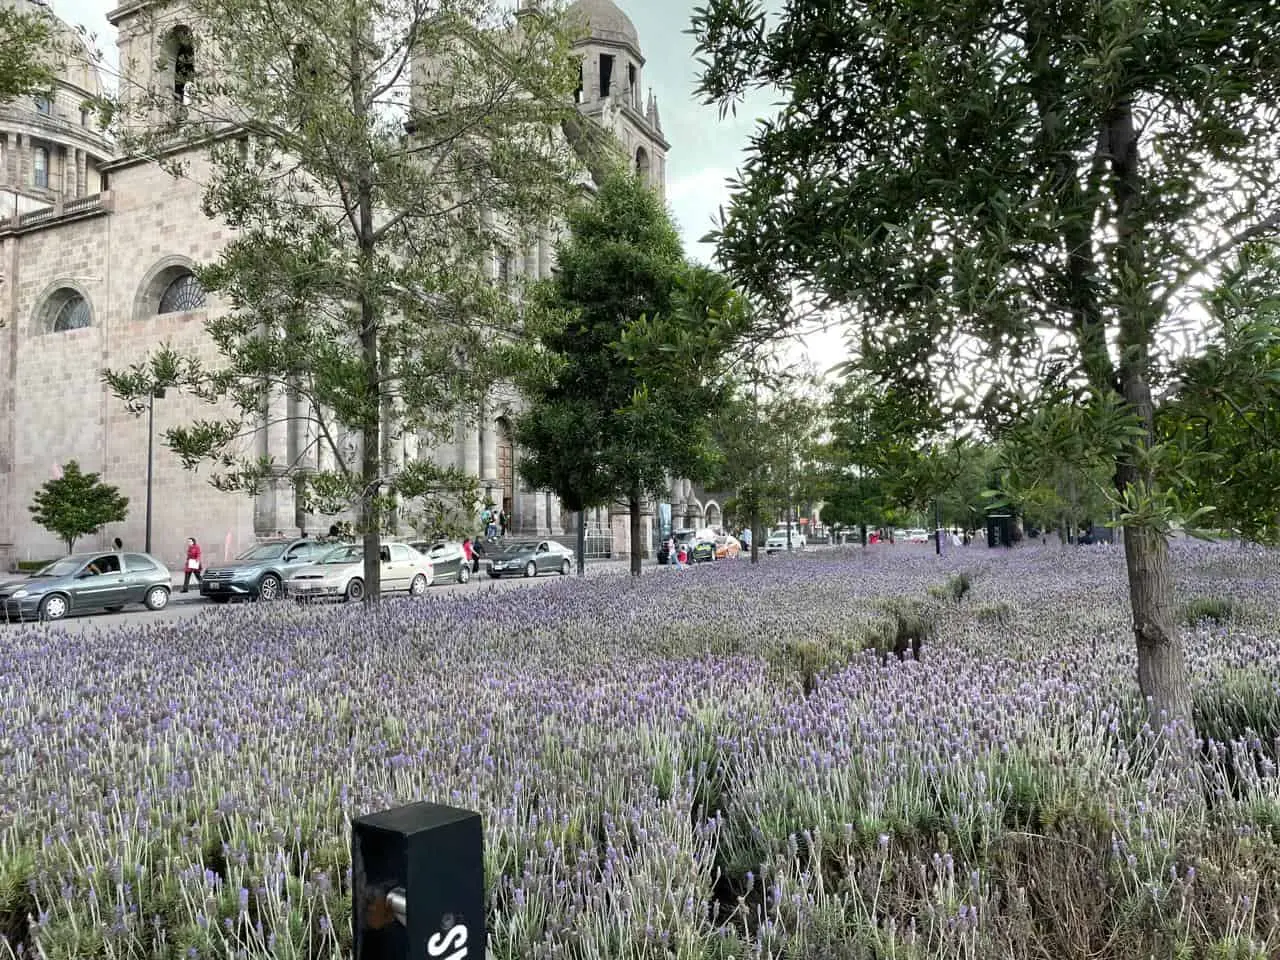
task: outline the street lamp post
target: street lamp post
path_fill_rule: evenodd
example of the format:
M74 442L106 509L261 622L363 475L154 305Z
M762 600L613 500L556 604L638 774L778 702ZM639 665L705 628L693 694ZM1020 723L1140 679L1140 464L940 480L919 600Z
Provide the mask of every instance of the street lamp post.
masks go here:
M148 440L146 482L145 522L144 552L151 553L152 548L152 522L154 439L154 399L164 399L165 391L163 387L155 387L150 393L148 399Z

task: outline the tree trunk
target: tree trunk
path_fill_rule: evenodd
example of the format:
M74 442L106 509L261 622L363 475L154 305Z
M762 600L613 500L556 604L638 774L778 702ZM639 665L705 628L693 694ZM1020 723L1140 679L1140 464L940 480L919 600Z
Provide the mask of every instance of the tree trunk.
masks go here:
M359 337L365 378L360 423L362 443L359 513L362 531L365 603L373 606L380 601L381 465L382 389L378 310L371 291L363 285L357 294L360 313ZM374 189L371 157L366 165L359 165L354 187L357 251L360 279L369 284L377 274ZM352 25L350 77L353 117L358 125L365 128L369 123L368 81L364 75L364 55L362 50L367 26L358 16Z
M1148 449L1156 442L1150 380L1150 349L1154 327L1153 309L1145 282L1144 256L1138 216L1142 195L1138 134L1130 103L1118 103L1107 118L1106 129L1116 209L1116 232L1122 282L1119 292L1119 388L1144 433L1134 446ZM1137 652L1139 688L1147 703L1153 728L1162 730L1175 721L1192 725L1192 697L1183 646L1174 626L1172 581L1167 540L1160 531L1149 527L1125 527L1124 537L1130 598ZM1157 495L1152 470L1141 465L1140 448L1122 456L1116 472L1116 485L1122 496L1131 485L1141 484L1143 498Z
M585 510L578 510L577 539L577 575L581 577L585 576L586 527L586 519Z
M638 577L642 575L641 517L641 498L639 492L633 492L629 498L630 544L630 572L633 577Z

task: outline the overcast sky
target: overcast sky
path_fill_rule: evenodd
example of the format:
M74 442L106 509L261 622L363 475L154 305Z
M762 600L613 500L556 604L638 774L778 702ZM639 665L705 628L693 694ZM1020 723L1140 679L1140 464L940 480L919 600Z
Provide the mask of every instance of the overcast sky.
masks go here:
M694 99L698 68L693 56L694 39L686 34L694 4L691 0L615 0L636 25L645 57L643 84L657 96L664 135L672 145L667 164L667 199L683 235L688 254L709 263L715 251L696 242L710 230L718 207L729 202L725 182L742 162L746 140L757 118L772 110L768 97L758 97L732 116L720 120L716 106L704 106ZM106 13L118 4L113 0L53 0L54 11L64 20L85 27L114 66L114 32L106 20ZM787 352L798 360L806 356L822 369L844 358L841 336L824 333Z

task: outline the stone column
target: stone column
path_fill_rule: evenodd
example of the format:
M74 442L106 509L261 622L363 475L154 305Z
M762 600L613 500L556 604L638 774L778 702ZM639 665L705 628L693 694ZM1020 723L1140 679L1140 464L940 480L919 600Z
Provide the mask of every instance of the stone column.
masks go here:
M456 461L459 468L469 476L478 477L480 470L480 440L477 430L465 416L460 415L456 427Z
M495 498L501 495L497 490L500 480L498 458L498 427L491 416L491 411L486 404L482 409L482 421L480 427L480 469L482 485L491 489Z
M534 531L540 536L549 531L548 509L548 500L546 496L542 494L532 494L534 512Z
M537 245L538 257L537 278L544 279L551 277L553 262L553 242L545 230L540 237Z
M16 136L14 183L19 186L30 186L31 173L30 144L30 139L19 132Z
M547 527L551 536L559 536L565 534L562 515L562 508L559 498L554 494L548 492L545 496L545 507L547 519Z
M76 175L76 196L79 197L88 195L87 172L87 156L83 150L76 149L75 153Z

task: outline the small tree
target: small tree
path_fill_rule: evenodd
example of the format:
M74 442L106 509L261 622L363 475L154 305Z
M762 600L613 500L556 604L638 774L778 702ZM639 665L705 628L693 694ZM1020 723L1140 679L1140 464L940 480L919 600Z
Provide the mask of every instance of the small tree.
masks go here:
M83 473L77 461L73 460L63 466L60 477L49 480L36 492L33 503L29 508L35 522L63 540L69 553L73 552L77 538L98 532L105 524L125 521L129 500L121 495L116 487L103 483L99 473Z

